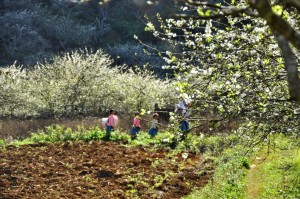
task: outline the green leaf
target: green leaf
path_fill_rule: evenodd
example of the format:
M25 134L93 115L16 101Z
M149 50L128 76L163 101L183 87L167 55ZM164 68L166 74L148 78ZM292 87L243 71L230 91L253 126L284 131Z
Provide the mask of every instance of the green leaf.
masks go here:
M200 17L201 16L205 16L205 15L201 7L200 6L197 10L197 11Z
M273 12L278 15L282 15L283 9L283 7L279 5L276 5L272 7Z
M208 42L211 42L212 41L212 37L206 37L206 39L204 39Z
M205 12L205 16L210 16L212 11L213 10L208 10Z
M145 28L148 28L150 30L155 30L155 27L153 23L149 22L145 25L148 26Z
M171 62L176 62L177 60L178 59L174 56L172 56L171 60L173 61Z

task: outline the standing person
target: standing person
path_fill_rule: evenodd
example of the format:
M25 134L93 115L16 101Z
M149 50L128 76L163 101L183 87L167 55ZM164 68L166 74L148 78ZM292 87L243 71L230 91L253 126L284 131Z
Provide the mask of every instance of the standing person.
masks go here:
M177 104L175 109L175 113L179 113L177 114L182 115L183 113L186 109L186 102L185 104L183 100L180 100L178 104Z
M137 134L140 130L141 126L140 121L140 116L139 112L135 112L135 116L133 120L133 126L130 132L131 135L131 139L135 139Z
M148 133L152 138L157 135L158 131L158 119L159 115L156 113L154 113L153 116L151 127L149 131L148 132Z
M110 140L111 132L112 131L114 131L114 128L116 123L115 119L114 110L111 109L109 113L110 113L109 118L108 116L108 121L106 125L106 131L105 140Z
M183 138L184 140L185 136L187 133L189 129L189 122L190 112L188 108L189 108L190 104L186 104L185 106L186 108L187 109L183 110L182 115L183 119L180 124L180 128L183 134Z
M116 111L114 111L114 117L115 127L114 125L115 129L118 125L119 121L118 115L117 117L118 112Z

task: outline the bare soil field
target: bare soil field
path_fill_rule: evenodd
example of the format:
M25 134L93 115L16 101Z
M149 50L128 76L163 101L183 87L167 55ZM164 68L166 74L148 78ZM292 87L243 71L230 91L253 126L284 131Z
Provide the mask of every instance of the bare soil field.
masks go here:
M9 146L4 150L0 150L0 198L4 199L51 198L121 198L169 198L176 199L188 194L195 188L204 186L213 174L213 165L209 164L204 164L200 155L189 153L179 153L175 154L170 151L159 149L125 146L120 143L99 141L90 143L84 142L71 142L51 144L42 143L20 146Z

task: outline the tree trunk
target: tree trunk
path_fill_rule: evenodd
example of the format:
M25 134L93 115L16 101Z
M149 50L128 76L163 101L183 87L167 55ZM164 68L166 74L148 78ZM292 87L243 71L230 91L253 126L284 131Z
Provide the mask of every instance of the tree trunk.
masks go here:
M293 6L294 7L296 7L299 11L300 9L300 1L298 0L285 0L285 2Z
M251 0L249 1L251 5L251 6L257 10L259 14L260 17L267 21L267 22L271 29L275 30L276 31L280 34L284 36L289 42L298 49L300 49L300 32L292 28L291 25L273 12L271 6L269 2L269 0Z
M296 102L300 105L300 81L298 71L298 64L294 54L289 44L289 42L298 49L300 49L300 33L292 28L289 23L288 23L279 16L275 14L272 10L269 0L250 0L250 5L258 11L260 17L267 21L268 25L274 32L278 42L278 44L282 52L282 55L287 73L287 78L289 91L291 100ZM290 3L297 2L291 0Z
M295 101L299 104L300 104L300 81L299 77L298 68L297 69L298 64L294 54L288 42L283 35L276 35L276 36L278 43L279 46L282 52L282 56L284 60L285 68L287 72L287 78L289 91L290 95L290 100Z

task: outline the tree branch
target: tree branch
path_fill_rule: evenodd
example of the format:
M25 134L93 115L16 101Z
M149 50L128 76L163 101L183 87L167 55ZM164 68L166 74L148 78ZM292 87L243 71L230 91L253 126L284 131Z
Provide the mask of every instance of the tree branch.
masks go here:
M281 34L289 41L298 49L300 49L300 32L292 28L290 24L274 13L268 0L249 0L251 7L244 6L240 7L232 6L226 6L210 3L206 1L182 0L181 1L186 3L189 6L196 8L200 6L206 7L219 10L216 13L211 15L207 15L202 16L198 15L197 16L188 14L179 14L175 16L183 18L204 19L204 20L211 19L216 19L221 18L226 16L243 17L242 13L253 17L260 17L266 20L269 26L280 34ZM300 9L300 0L283 0L287 3L293 6L298 9ZM252 10L252 8L257 9L258 13Z
M181 18L187 19L191 18L197 20L202 19L206 20L211 19L217 19L224 18L226 16L231 16L233 15L242 17L241 13L239 12L235 13L220 14L220 13L207 16L202 16L196 15L198 16L192 16L188 14L177 14L174 16Z
M282 35L289 41L298 49L300 49L300 33L299 31L295 31L290 25L290 24L283 20L281 17L277 15L273 12L268 0L249 0L250 3L253 8L257 9L258 12L261 18L265 19L270 27L277 32Z
M186 0L180 0L185 3L186 3L186 4L194 7L205 6L212 8L221 9L228 9L232 8L234 9L237 7L231 6L224 6L216 4L211 3L207 1L202 1ZM247 8L245 7L241 7L241 9Z
M225 6L217 4L214 4L207 1L203 1L185 0L179 0L185 3L189 6L195 8L197 8L201 6L204 7L206 7L214 9L218 9L219 14L215 14L210 16L195 16L192 18L197 19L211 19L220 18L226 16L234 15L234 16L243 14L244 13L249 16L256 17L260 16L256 13L250 7L246 6L236 7L238 6Z
M221 13L218 13L210 15L206 15L202 16L198 15L182 14L176 14L176 17L184 18L186 19L190 18L195 19L205 19L203 20L212 19L216 19L223 18L226 16L243 17L242 13L252 17L256 17L260 16L256 13L255 13L249 9L225 9L227 10L222 10L218 11Z
M299 11L300 9L300 1L298 0L284 0L285 2L298 9Z

